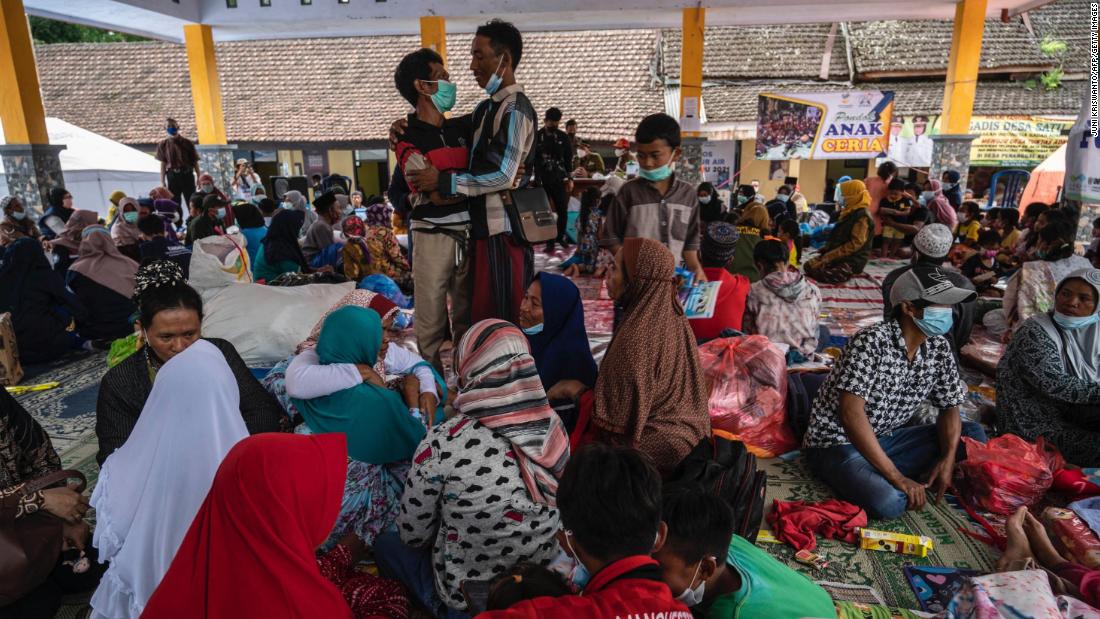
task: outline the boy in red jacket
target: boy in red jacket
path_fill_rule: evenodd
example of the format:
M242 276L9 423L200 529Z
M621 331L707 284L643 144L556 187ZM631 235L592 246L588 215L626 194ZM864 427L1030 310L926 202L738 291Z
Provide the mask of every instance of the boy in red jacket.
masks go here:
M483 613L478 618L493 619L559 617L573 619L637 616L661 617L665 619L691 619L692 615L686 606L674 599L669 588L663 581L660 565L649 555L664 543L667 528L661 520L661 479L653 464L638 450L593 443L573 453L558 486L557 500L563 531L559 533L559 543L580 563L571 579L584 590L578 595L538 598L521 602L506 610Z

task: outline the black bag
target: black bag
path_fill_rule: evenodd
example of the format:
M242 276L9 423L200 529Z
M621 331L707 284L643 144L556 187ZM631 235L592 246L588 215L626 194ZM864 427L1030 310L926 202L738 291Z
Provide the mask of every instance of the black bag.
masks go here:
M749 452L741 442L732 441L719 437L711 437L700 442L682 461L666 485L670 487L695 484L723 499L733 509L735 526L734 532L754 544L763 518L767 480L766 472L757 470L756 457Z
M557 223L555 214L544 187L514 189L504 194L504 208L510 221L513 237L527 244L543 243L554 240L557 236Z
M788 423L797 438L801 441L807 431L812 410L813 402L819 389L829 373L794 372L788 374L787 407L787 417Z

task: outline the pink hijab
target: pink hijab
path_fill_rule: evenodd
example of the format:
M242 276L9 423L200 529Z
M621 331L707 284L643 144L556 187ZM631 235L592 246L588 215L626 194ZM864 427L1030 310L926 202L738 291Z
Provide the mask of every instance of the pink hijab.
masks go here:
M75 252L79 250L81 243L81 235L84 229L89 226L97 223L98 217L97 213L89 210L78 210L74 211L67 222L63 231L51 242L56 245L68 248L71 252Z
M72 265L70 269L128 298L133 296L135 281L135 276L138 266L136 262L120 253L106 228L99 225L85 227L82 233L83 238L79 250L79 257Z
M348 293L335 304L318 320L307 339L300 343L297 348L296 353L301 353L304 349L315 347L325 320L332 312L343 307L351 305L374 310L378 313L383 321L397 313L399 309L394 303L382 295L368 290L357 289Z
M950 204L943 192L941 180L931 179L930 182L935 197L926 205L935 218L937 222L945 225L953 231L957 225L958 221L956 212Z

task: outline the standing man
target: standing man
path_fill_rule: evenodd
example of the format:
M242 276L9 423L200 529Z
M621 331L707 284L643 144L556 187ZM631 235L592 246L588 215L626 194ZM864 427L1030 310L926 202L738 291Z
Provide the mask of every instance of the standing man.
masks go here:
M397 193L398 201L409 200L412 206L409 216L413 258L412 271L416 289L414 299L416 316L415 329L420 354L442 374L443 367L439 350L451 332L453 342L457 343L470 325L470 285L468 252L470 220L468 199L462 196L446 200L436 192L414 192L410 194ZM404 182L406 174L432 166L443 172L463 171L469 159L467 141L469 116L449 120L443 115L452 109L456 98L456 90L439 54L429 49L421 49L405 56L396 69L394 77L396 88L416 110L407 116L407 127L395 147L398 167L394 174ZM452 315L448 321L448 297Z
M472 119L469 163L466 172L441 172L433 164L421 170L405 170L411 185L426 193L437 192L447 199L465 196L470 198L471 232L472 239L471 264L473 283L471 323L493 317L516 323L520 304L528 284L533 278L534 261L532 248L513 237L510 222L503 206L506 193L514 186L521 164L527 170L534 170L534 143L537 130L537 116L521 85L516 82L514 72L522 57L522 38L515 25L495 19L477 29L471 50L471 69L477 82L490 97L476 107Z
M196 189L196 178L200 176L199 157L194 142L180 135L178 122L171 118L167 118L166 125L167 137L158 144L155 157L160 163L161 185L166 187L172 192L174 201L181 205L189 203L190 198Z
M552 107L547 110L544 116L544 125L537 134L536 155L536 174L540 184L546 191L554 206L557 217L557 241L566 249L569 245L566 230L568 215L569 193L573 190L570 175L573 150L569 136L558 128L563 113L557 108ZM555 242L551 241L546 244L546 253L553 253Z

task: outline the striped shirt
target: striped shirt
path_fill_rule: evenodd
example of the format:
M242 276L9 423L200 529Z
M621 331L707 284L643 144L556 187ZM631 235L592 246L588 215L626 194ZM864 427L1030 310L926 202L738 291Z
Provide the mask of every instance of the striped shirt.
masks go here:
M699 250L701 236L697 192L694 186L678 178L674 174L667 192L662 196L652 182L639 178L627 182L619 191L608 212L602 245L621 245L624 239L632 237L648 238L666 245L676 260L680 259L683 251Z
M524 93L522 85L516 84L499 90L490 98L481 102L475 110L472 121L474 130L470 147L468 168L466 172L440 173L439 190L446 196L460 195L481 198L470 202L473 238L482 238L511 231L503 206L502 194L513 187L521 163L530 174L534 172L533 154L537 121L533 106Z

